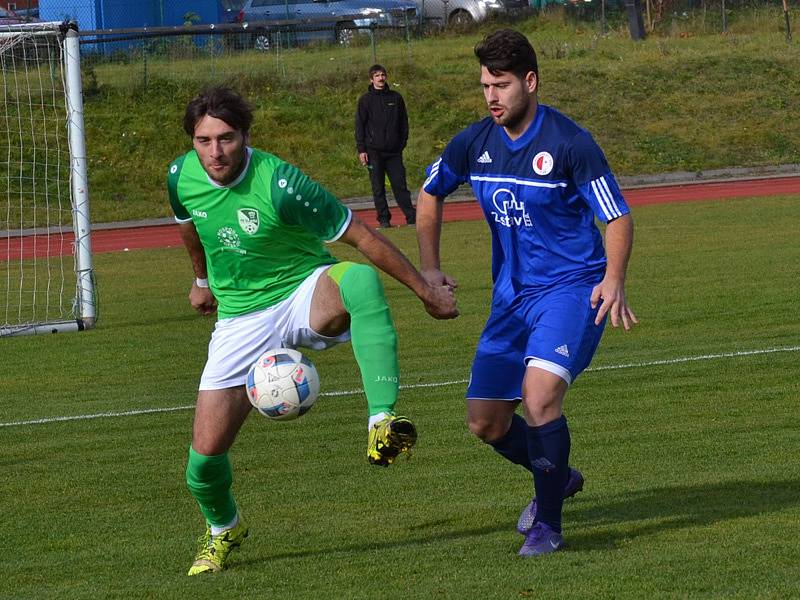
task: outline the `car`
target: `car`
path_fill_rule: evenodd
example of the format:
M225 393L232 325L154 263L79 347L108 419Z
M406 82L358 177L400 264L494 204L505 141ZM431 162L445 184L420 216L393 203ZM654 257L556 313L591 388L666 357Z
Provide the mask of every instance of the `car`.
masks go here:
M232 23L236 23L240 12L245 4L245 0L220 0L220 22L225 24Z
M491 16L521 12L529 7L529 0L417 0L418 13L427 23L431 22L450 27L465 27L485 20Z
M368 33L368 27L375 26L402 27L406 25L414 26L417 21L417 7L414 0L247 0L234 20L248 29L248 46L260 50L268 50L277 42L287 45L299 45L318 41L350 45L357 32Z

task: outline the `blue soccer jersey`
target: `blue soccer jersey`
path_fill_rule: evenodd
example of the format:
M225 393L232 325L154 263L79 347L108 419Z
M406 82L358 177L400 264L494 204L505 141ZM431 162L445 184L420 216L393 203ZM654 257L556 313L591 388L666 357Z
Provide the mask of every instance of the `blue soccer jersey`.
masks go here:
M539 104L533 122L520 138L513 140L489 117L472 125L453 138L439 158L427 168L427 178L423 186L426 192L439 197L447 196L463 183L469 182L480 204L492 233L492 270L496 300L498 295L510 298L532 295L556 285L595 283L603 277L606 263L602 237L594 222L595 217L605 223L628 213L628 208L602 151L587 131L553 108Z

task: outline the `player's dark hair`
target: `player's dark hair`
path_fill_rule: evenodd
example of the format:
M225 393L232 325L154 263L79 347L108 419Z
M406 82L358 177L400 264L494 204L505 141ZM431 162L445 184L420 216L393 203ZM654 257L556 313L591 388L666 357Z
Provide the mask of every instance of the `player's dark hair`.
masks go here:
M386 69L381 65L379 64L375 64L369 68L369 74L370 78L376 73L382 72L385 76L387 73Z
M488 35L474 47L474 52L481 65L487 68L490 73L496 76L503 72L509 72L521 78L525 77L528 72L533 72L538 80L538 64L536 54L528 39L523 34L511 29L502 29Z
M218 86L204 89L200 94L189 102L186 108L183 124L184 129L189 136L193 138L196 125L206 115L220 119L243 134L248 134L253 118L252 108L246 100L231 88Z

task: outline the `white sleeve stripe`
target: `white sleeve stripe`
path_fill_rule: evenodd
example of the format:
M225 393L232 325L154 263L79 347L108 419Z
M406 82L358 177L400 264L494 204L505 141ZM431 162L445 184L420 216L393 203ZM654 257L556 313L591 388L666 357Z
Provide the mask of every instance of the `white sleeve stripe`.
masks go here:
M604 211L609 220L621 216L621 213L618 208L611 192L604 177L600 177L592 183L596 183L596 193L599 194L598 199L601 195L604 202Z
M596 199L604 214L607 220L611 220L612 217L607 208L605 204L604 199L599 191L596 179L590 182L591 187Z
M597 187L597 191L602 197L604 204L607 209L607 214L610 214L610 217L614 217L614 211L611 205L611 199L604 184L603 178L602 177L595 180Z
M190 217L186 219L181 219L176 216L174 218L176 222L180 224L187 223L192 221L192 218Z
M440 158L433 163L429 177L424 181L423 188L427 186L433 179L435 179L438 173L440 164L442 159Z
M345 232L349 226L352 220L353 215L352 211L348 206L347 211L347 217L341 228L339 230L334 237L328 240L325 240L325 243L332 243L338 240Z
M606 193L610 208L615 217L619 217L623 215L613 195L604 176L600 178L600 183L602 187Z

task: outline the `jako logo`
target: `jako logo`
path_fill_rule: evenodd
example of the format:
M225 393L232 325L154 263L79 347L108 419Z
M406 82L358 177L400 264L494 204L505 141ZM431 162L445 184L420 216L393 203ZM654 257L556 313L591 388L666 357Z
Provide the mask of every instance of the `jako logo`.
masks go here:
M192 215L201 218L207 218L207 213L208 212L195 209L193 210L192 211Z

